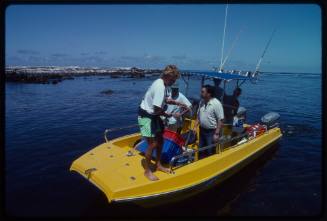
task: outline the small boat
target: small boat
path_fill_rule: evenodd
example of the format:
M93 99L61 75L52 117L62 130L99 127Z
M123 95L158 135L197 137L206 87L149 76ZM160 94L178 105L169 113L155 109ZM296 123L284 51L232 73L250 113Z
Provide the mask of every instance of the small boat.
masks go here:
M130 201L143 204L152 201L160 201L180 199L191 196L221 182L236 173L256 159L275 144L282 136L278 122L279 114L271 112L261 118L260 128L264 130L256 130L257 125L243 124L245 131L233 137L225 137L214 144L206 147L198 148L198 141L185 145L185 149L182 153L171 158L169 163L165 164L172 169L170 174L157 171L153 173L160 179L157 181L150 181L144 175L144 169L141 163L145 155L134 146L141 138L139 133L130 134L110 140L108 138L109 129L105 131L105 142L87 152L73 162L69 169L80 174L102 191L106 196L109 202L125 202ZM189 72L183 76L200 76L203 84L206 79L217 79L222 81L226 92L227 83L235 82L238 88L245 80L250 80L251 76L244 76L236 74L212 72ZM185 118L182 133L187 132L193 128L196 116ZM200 154L210 148L214 150L214 154L200 158ZM180 159L185 159L182 163L178 163Z
M106 135L111 130L105 130L105 138L106 142L87 152L72 163L70 170L80 174L102 191L106 195L109 202L125 202L130 201L144 205L149 202L162 203L187 198L222 182L239 171L259 157L267 150L271 148L282 136L278 123L279 113L271 112L261 118L261 123L252 125L244 124L242 132L234 136L224 136L216 143L199 149L198 142L186 142L183 152L172 157L166 165L171 168L171 173L167 174L159 171L153 173L160 179L156 181L150 181L144 175L144 169L142 165L143 153L134 146L141 138L139 132L109 140ZM220 93L217 97L225 108L224 95L230 96L232 88L240 87L245 82L257 83L260 65L274 34L274 29L253 72L231 71L224 71L223 68L238 38L238 34L226 57L223 57L226 22L228 3L225 12L225 25L223 33L221 60L220 67L213 71L189 71L183 73L182 78L186 86L184 94L188 94L189 81L191 77L201 77L201 87L207 79L213 80L215 87L220 87ZM182 133L186 133L194 128L196 116L194 115L184 120ZM214 154L201 158L200 155L208 149L214 150Z

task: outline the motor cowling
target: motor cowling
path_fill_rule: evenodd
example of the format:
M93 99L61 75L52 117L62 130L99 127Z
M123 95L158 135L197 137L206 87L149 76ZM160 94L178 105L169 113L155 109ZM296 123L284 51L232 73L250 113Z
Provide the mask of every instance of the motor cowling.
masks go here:
M265 125L266 125L267 129L269 129L279 126L279 122L280 116L277 112L270 112L266 114L261 118L261 123Z

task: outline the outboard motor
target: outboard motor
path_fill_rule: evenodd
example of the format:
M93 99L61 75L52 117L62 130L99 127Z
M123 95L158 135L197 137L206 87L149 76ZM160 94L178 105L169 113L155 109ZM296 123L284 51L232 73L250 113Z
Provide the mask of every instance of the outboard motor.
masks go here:
M268 113L261 118L261 123L267 126L267 129L269 129L279 126L279 121L278 121L280 117L280 115L276 112L270 112Z

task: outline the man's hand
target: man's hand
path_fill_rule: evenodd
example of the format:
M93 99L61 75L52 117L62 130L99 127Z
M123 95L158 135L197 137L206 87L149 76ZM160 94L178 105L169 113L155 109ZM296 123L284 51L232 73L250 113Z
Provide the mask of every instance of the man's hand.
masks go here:
M215 133L213 136L213 139L216 144L218 142L220 137L218 136L220 135Z
M189 109L189 108L186 104L178 102L178 104L177 105L184 108L185 109Z
M171 113L164 112L164 116L168 118L169 118L173 116L173 114Z
M177 105L178 101L177 103L174 99L168 97L168 99L167 97L165 102L168 104L170 104Z
M218 142L220 135L220 128L217 128L215 131L214 135L213 136L214 142Z
M179 113L175 113L171 115L174 116L172 117L178 118L182 115Z

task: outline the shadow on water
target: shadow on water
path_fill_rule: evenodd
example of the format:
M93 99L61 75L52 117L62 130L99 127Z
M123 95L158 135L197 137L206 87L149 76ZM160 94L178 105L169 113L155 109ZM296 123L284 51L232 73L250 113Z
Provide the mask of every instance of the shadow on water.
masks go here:
M253 191L253 185L257 176L269 161L274 158L279 147L278 143L269 149L260 157L222 183L212 187L205 191L184 200L149 208L145 208L132 203L116 204L109 204L105 196L102 192L98 191L81 216L94 217L141 217L159 217L182 216L214 216L221 215L226 216L231 215L233 204L243 193Z

